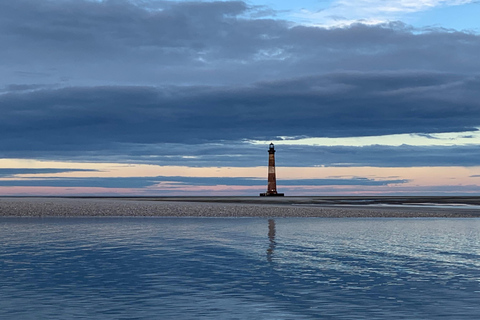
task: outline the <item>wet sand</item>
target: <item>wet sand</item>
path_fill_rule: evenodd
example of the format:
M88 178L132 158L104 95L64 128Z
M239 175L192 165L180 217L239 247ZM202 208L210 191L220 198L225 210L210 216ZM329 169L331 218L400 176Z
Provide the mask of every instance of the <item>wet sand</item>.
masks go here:
M111 217L126 216L137 217L146 216L181 217L329 217L333 218L354 217L446 217L450 218L461 217L480 217L480 209L473 207L468 208L463 205L476 205L480 199L473 197L465 198L456 197L448 198L422 198L418 197L400 198L320 197L285 197L271 198L249 197L203 197L175 198L154 198L0 198L0 216L7 217ZM434 207L428 204L446 205L451 207Z

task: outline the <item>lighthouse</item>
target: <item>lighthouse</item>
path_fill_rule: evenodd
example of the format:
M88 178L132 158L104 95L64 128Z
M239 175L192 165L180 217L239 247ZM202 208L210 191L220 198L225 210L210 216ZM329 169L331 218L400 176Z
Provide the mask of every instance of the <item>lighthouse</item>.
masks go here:
M267 192L265 193L260 193L260 196L284 196L284 194L282 193L278 193L276 189L276 182L275 161L275 152L274 145L275 144L271 143L268 150L269 156L268 177L268 181Z

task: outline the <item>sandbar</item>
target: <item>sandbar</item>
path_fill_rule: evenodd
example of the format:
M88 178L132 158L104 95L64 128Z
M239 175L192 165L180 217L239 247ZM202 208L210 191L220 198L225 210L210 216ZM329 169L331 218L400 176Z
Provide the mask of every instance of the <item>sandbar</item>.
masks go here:
M78 197L74 198L38 197L0 197L0 217L147 217L151 216L168 217L289 217L362 218L374 217L395 218L421 218L425 217L452 218L476 218L480 216L480 199L475 197L428 198L412 197L369 198L353 197L277 197L273 198L245 197L154 197L131 198L125 197L106 198Z

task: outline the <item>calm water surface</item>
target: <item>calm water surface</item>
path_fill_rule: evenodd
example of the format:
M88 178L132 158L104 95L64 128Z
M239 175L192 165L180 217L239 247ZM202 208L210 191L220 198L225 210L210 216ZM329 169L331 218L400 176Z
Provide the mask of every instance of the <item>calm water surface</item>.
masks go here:
M0 319L337 319L478 319L480 312L480 219L343 219L297 218L267 219L259 218L27 218L0 218Z

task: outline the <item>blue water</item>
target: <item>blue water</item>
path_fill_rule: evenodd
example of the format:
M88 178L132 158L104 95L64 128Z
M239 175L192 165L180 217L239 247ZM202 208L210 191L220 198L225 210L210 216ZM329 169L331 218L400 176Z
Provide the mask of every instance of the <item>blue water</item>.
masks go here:
M441 319L478 319L480 314L480 219L350 219L284 218L280 219L242 218L0 218L0 319Z

